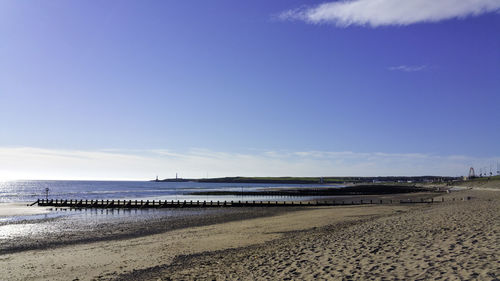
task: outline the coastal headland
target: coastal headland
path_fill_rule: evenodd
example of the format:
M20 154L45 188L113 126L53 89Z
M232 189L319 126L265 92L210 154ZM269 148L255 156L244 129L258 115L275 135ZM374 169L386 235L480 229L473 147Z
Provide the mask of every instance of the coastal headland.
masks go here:
M185 178L172 178L151 180L151 181L162 182L194 182L217 183L255 183L278 184L344 184L367 183L371 183L375 182L380 183L418 183L441 182L456 180L454 177L430 176L385 176L387 177L379 176L377 177L232 177L210 178L193 179Z

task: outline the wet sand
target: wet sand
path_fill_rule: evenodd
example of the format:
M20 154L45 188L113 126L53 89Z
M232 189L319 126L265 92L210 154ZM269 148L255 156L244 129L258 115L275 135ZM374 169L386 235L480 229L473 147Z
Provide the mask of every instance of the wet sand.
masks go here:
M164 209L123 210L117 209L84 209L31 207L34 214L52 212L47 215L33 219L29 215L13 222L0 222L0 254L14 253L22 251L51 249L68 245L91 243L99 241L109 241L133 238L161 233L179 229L261 217L271 216L294 211L299 209L290 207L250 208L210 208Z
M268 208L256 208L247 215L227 221L221 216L220 220L208 221L204 224L174 229L165 229L158 233L139 232L134 236L122 237L99 241L90 239L77 243L50 245L29 250L17 251L0 255L0 276L8 276L7 280L179 280L208 279L227 280L292 279L296 280L329 279L469 279L492 280L499 277L500 259L499 254L500 192L492 192L468 190L445 195L458 198L472 195L473 200L421 205L378 205L307 208L279 211L252 218L253 212Z
M4 217L19 216L24 216L31 215L42 214L50 212L47 208L39 207L35 208L27 206L27 204L31 204L33 202L25 203L0 203L0 218Z

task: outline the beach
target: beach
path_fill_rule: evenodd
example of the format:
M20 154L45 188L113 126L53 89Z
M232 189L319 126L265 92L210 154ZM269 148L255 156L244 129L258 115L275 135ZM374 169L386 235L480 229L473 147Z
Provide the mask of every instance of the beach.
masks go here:
M256 217L249 215L225 220L223 215L217 220L153 232L147 232L126 236L110 236L113 238L69 242L13 251L0 255L0 274L10 280L231 280L281 279L285 280L400 279L412 280L425 279L458 279L497 280L500 274L499 250L500 240L500 192L468 189L444 195L447 201L443 203L406 205L405 204L298 208L278 211L271 210ZM469 196L471 200L457 200Z

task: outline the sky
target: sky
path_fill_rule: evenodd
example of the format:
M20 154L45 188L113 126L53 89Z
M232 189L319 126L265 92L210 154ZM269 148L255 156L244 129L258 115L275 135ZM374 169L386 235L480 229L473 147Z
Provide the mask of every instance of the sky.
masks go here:
M175 172L184 177L255 176L305 176L466 175L470 166L495 173L500 155L500 0L370 0L320 1L293 0L135 1L124 0L96 1L25 1L3 0L0 4L0 180L25 179L142 179L175 177Z

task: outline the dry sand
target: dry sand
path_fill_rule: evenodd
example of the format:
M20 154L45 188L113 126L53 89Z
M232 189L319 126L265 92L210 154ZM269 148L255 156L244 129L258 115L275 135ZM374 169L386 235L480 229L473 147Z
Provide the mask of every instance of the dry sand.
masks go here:
M81 280L104 279L147 280L211 279L224 280L289 279L298 280L387 279L398 280L438 279L445 280L498 280L500 273L500 192L472 191L454 192L448 196L460 197L473 196L471 201L459 201L429 205L396 205L311 208L272 217L259 218L177 230L137 238L73 245L44 250L36 250L0 255L0 276L8 280Z
M500 192L479 192L469 191L460 194L475 197L473 200L436 204L430 207L416 208L404 213L376 218L353 223L335 224L318 229L292 234L287 237L261 245L243 249L219 251L215 253L178 257L172 264L123 277L123 279L165 280L194 279L289 280L359 280L380 279L403 280L499 280L500 276Z

